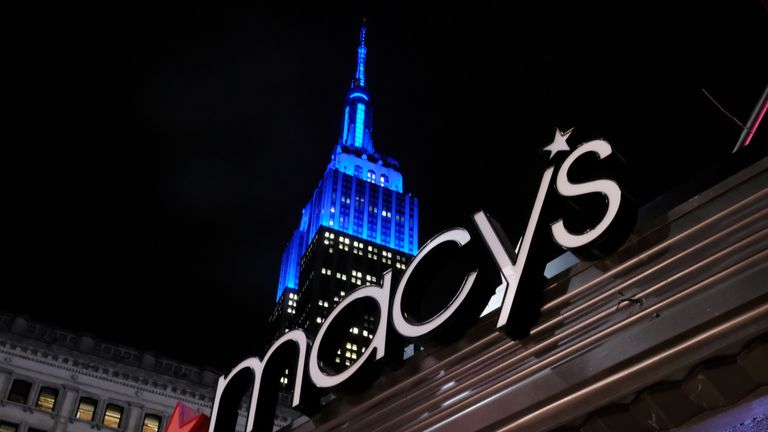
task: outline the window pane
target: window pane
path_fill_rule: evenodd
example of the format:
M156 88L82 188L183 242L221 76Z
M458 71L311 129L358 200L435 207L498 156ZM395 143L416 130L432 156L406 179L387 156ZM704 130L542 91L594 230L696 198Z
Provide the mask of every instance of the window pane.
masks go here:
M15 423L4 422L0 422L0 432L16 432L18 429L19 431L19 427L20 426Z
M148 414L144 416L144 424L143 422L142 432L158 432L160 427L161 417L156 415Z
M26 404L28 400L29 394L31 390L31 383L21 380L17 379L13 381L7 400L22 404Z
M18 428L18 425L13 423L5 422L0 422L0 432L17 432Z
M80 420L87 421L93 421L97 403L95 399L84 397L82 397L79 402L78 407L76 414L76 418Z
M39 409L51 412L54 410L55 405L58 394L58 390L53 388L47 387L42 387L39 393L37 401L36 406Z
M112 404L108 404L105 411L103 421L102 423L106 426L111 427L116 429L120 427L121 418L123 413L123 408L117 405Z

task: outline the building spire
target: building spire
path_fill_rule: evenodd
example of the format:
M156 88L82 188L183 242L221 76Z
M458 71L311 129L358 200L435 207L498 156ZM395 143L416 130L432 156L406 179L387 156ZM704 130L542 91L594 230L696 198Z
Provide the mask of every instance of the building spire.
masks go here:
M355 77L348 92L340 143L344 146L357 149L370 154L375 153L371 134L372 124L371 111L369 107L369 97L365 80L365 64L367 49L365 42L367 23L363 20L359 36L359 45L357 51L357 67Z
M365 45L366 25L366 20L364 19L361 27L359 39L360 39L360 43L357 50L357 67L356 71L355 80L353 86L365 87L365 65L366 55L367 49Z

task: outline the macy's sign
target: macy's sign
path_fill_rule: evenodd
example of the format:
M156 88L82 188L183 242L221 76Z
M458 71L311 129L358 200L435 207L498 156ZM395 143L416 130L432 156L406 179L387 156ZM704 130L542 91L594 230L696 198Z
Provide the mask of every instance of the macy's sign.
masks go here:
M543 149L549 152L549 166L544 170L525 231L516 247L512 247L501 227L482 210L473 215L471 231L482 240L485 253L495 265L492 270L482 270L480 265L464 274L458 288L450 301L431 317L416 319L406 311L404 297L420 288L416 283L409 283L416 269L439 245L450 244L462 248L473 239L470 230L459 227L446 230L429 240L419 251L397 281L391 269L383 274L380 285L365 285L354 290L329 313L312 342L301 328L289 331L272 344L263 358L251 357L241 362L227 375L219 378L208 432L232 432L235 428L240 402L246 390L252 387L246 431L271 430L278 389L277 378L290 363L294 375L292 405L311 413L313 395L319 389L335 387L368 373L367 365L381 361L392 351L387 342L423 338L457 321L456 317L471 309L477 318L476 307L489 299L489 289L475 288L480 272L495 279L503 295L495 326L514 339L525 336L535 322L519 319L518 314L526 309L538 309L539 305L526 303L521 280L527 264L530 270L536 257L531 248L536 232L548 230L556 243L582 257L604 256L622 243L634 220L631 205L616 182L608 178L574 181L583 176L585 165L588 177L599 171L600 164L609 164L613 151L611 145L603 140L589 141L571 150L565 139L571 134L557 131L553 142ZM335 320L351 305L362 300L376 303L379 319L369 346L349 368L337 373L325 368L319 351ZM592 213L588 227L568 228L568 216L559 218L548 226L538 224L547 195L551 189L570 203L582 215ZM589 209L579 199L587 196L598 197L599 205L592 201ZM462 318L460 324L466 327L471 321Z

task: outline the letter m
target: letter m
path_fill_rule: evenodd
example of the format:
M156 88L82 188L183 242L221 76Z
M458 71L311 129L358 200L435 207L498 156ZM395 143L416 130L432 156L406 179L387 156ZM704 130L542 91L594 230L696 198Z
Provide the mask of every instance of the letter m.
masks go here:
M208 432L235 432L242 400L248 388L252 388L245 432L264 431L271 431L273 427L274 417L277 402L279 385L278 378L291 363L290 358L291 354L297 353L297 358L292 405L297 406L300 401L307 345L306 335L300 330L294 330L285 334L272 345L265 355L263 361L256 357L248 358L236 366L226 377L222 376L219 378ZM267 368L267 364L272 357L273 363ZM267 379L262 383L265 374Z

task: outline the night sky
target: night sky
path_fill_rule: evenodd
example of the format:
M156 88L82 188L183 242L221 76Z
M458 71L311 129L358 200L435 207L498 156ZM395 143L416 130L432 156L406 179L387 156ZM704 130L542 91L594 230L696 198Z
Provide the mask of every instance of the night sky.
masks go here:
M633 180L626 186L641 204L727 158L742 130L704 95L703 88L740 122L746 122L768 80L765 55L768 38L768 3L755 0L692 3L695 7L672 6L665 2L534 2L530 5L504 5L517 2L471 2L471 6L422 9L350 5L342 9L294 6L292 10L274 10L254 2L247 8L190 5L62 4L51 7L32 1L5 8L4 109L5 259L0 310L192 363L226 369L264 347L263 329L274 301L281 254L327 164L340 133L344 100L353 72L361 17L368 19L368 82L374 108L374 146L400 161L406 190L420 198L420 242L446 228L466 222L473 211L485 208L511 232L523 230L545 161L538 150L551 142L556 128L576 127L568 142L574 145L599 137L608 140L626 161Z

